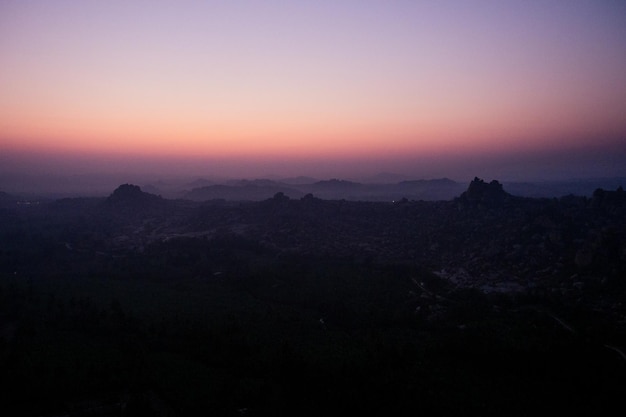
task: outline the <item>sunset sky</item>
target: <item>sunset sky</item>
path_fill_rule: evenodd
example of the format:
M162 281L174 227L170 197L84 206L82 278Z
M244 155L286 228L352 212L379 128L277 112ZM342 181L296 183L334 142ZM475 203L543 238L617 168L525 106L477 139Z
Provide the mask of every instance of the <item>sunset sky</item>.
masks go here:
M618 0L564 1L414 1L393 0L235 1L1 0L0 5L0 172L28 171L78 173L117 171L133 171L245 177L270 175L357 176L386 171L421 177L545 177L626 175L626 2Z

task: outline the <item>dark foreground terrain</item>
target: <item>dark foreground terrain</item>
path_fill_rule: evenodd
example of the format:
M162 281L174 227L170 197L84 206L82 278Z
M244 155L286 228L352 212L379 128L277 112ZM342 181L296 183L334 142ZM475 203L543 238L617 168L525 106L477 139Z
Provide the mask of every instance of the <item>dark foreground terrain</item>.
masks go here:
M280 193L261 202L166 200L129 185L120 186L109 198L20 201L9 195L0 194L0 368L0 414L10 416L365 415L567 415L621 415L626 386L626 192L597 190L591 198L570 196L557 199L531 199L509 196L497 182L486 183L476 178L462 195L451 201L430 202L401 200L393 203L321 200L309 195L293 200Z

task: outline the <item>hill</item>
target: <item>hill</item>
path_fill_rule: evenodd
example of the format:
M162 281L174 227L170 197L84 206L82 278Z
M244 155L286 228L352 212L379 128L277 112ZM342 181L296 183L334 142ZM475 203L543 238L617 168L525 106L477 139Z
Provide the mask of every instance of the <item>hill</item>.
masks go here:
M445 201L402 200L376 201L325 200L310 194L294 199L281 192L261 201L200 201L164 199L123 183L106 198L73 198L2 209L0 220L0 361L4 366L0 381L5 388L3 408L10 415L191 415L323 415L363 413L411 415L417 410L429 415L531 415L547 410L606 414L622 403L625 377L626 213L623 190L596 190L591 198L574 196L546 199L513 197L500 182L475 178L455 198ZM359 189L359 183L319 183L318 187ZM232 185L238 187L275 185L265 183Z

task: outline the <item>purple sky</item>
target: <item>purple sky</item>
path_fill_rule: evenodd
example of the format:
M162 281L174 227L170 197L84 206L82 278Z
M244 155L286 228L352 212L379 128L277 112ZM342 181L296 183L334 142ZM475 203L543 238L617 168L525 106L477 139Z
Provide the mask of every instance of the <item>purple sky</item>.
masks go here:
M368 176L384 170L422 178L446 176L463 180L480 174L488 178L551 178L626 175L626 2L622 1L262 1L1 1L0 6L0 173L139 173L230 176L234 177L308 175L324 178Z

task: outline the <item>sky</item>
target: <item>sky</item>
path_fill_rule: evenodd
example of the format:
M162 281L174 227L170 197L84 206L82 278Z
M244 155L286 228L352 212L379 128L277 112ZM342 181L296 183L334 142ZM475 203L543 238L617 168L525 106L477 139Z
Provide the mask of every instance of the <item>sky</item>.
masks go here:
M351 0L239 1L0 0L0 173L78 174L101 173L141 173L243 177L312 175L321 178L366 176L385 171L423 178L447 177L463 179L476 175L504 179L626 176L626 2L618 0L466 1Z

